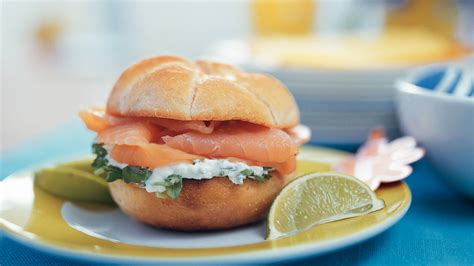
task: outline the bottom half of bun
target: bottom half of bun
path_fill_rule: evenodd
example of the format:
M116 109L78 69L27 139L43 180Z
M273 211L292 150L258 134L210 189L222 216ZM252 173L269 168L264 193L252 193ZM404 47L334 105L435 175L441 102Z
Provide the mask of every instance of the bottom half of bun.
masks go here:
M126 184L121 179L108 184L114 200L126 214L144 223L161 228L192 231L199 230L213 230L230 228L255 222L261 220L266 216L273 201L276 196L286 184L294 178L294 173L282 176L277 173L273 172L272 177L264 182L259 182L249 178L245 179L242 185L233 184L227 177L217 177L207 180L195 180L187 179L183 180L183 188L177 200L157 198L154 193L150 193L134 184Z

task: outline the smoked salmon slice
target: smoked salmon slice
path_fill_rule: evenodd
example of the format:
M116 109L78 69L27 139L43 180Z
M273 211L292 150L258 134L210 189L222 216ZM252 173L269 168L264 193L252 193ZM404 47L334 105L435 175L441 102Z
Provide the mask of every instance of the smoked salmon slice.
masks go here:
M146 144L152 142L156 142L160 141L162 136L168 135L168 130L164 129L148 123L140 122L133 122L135 123L130 123L116 126L108 128L99 132L96 139L97 143L109 144L126 145L139 145Z
M85 124L88 129L95 132L99 132L108 128L133 121L131 119L113 116L107 114L103 108L88 108L86 109L84 108L80 110L79 115Z
M110 156L119 163L124 163L129 165L147 167L152 169L158 167L163 167L172 164L187 162L191 163L195 160L204 158L201 156L190 154L170 147L166 145L154 144L153 142L139 146L121 145L113 145Z
M124 163L129 165L147 167L151 169L158 167L164 167L171 164L184 163L191 163L195 160L204 159L204 157L183 152L184 151L177 150L165 145L155 144L151 143L138 146L122 145L113 145L110 156L116 161L120 163ZM270 167L282 174L287 174L293 172L296 167L296 161L294 157L283 163L265 163L257 162L236 158L225 158L234 162L239 161L251 165Z
M267 166L274 168L274 169L282 174L288 174L293 172L296 168L296 156L292 158L283 163L271 163L268 165Z
M124 163L129 165L147 167L151 169L158 167L164 167L171 164L184 163L191 163L195 160L204 159L204 157L183 152L184 151L177 150L165 145L155 144L151 143L138 146L122 145L113 145L110 156L116 161L120 163ZM231 161L236 161L243 162L249 165L271 167L282 174L287 174L293 172L296 167L296 161L294 157L283 163L265 163L257 162L236 158L225 158Z
M204 122L206 121L183 121L161 118L127 117L123 117L107 114L103 108L85 108L80 110L79 115L85 124L87 128L95 132L100 132L111 127L128 123L139 122L149 122L168 129L180 133L194 131L206 134L211 134L220 122L216 121Z
M199 132L205 134L211 134L214 130L220 123L219 121L211 121L207 122L203 121L184 121L168 119L158 118L149 118L149 121L154 124L158 125L173 131L180 133L191 131Z
M197 159L210 158L218 158L242 161L250 165L254 165L271 167L283 174L293 172L296 166L296 161L295 157L298 146L309 139L309 130L303 126L284 130L269 128L241 121L228 121L224 122L214 121L209 122L199 121L182 121L169 119L155 118L121 117L108 114L102 108L90 108L80 110L80 116L88 128L98 133L96 141L103 144L114 145L111 152L112 158L121 163L138 166L154 168L182 162L191 162Z
M230 125L216 131L212 134L203 134L191 132L175 136L165 136L162 138L166 144L173 148L181 150L188 153L217 158L232 157L267 163L265 162L281 163L285 162L296 154L297 146L287 133L279 129L272 129L255 125L237 126Z

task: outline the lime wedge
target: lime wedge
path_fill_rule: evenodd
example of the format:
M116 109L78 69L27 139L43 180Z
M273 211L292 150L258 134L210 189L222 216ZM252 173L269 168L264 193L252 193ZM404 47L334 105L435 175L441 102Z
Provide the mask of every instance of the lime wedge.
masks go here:
M48 192L67 199L74 200L87 201L105 203L112 203L113 201L109 191L107 182L102 178L94 175L88 172L71 167L62 165L54 168L45 168L35 173L35 184Z
M272 204L269 214L267 226L267 234L266 239L274 239L296 233L310 228L316 225L352 217L361 216L378 210L384 208L384 202L376 197L375 193L364 183L358 179L354 177L338 173L311 173L302 176L296 179L283 188Z

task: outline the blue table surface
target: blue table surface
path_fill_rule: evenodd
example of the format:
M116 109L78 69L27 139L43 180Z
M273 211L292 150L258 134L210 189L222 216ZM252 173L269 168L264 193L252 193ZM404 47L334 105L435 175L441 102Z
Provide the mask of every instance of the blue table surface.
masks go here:
M288 264L315 265L359 264L369 265L474 265L474 202L462 198L447 188L436 177L428 161L424 159L414 165L414 173L405 180L412 190L413 198L411 208L403 219L393 227L376 237L357 245L319 257L303 258ZM20 146L0 154L0 179L19 169L53 160L64 160L89 153L93 135L85 130L83 126L77 120ZM64 264L75 265L83 265L81 261L57 257L37 251L21 245L5 237L2 232L0 239L0 265L20 265L31 264L60 265Z

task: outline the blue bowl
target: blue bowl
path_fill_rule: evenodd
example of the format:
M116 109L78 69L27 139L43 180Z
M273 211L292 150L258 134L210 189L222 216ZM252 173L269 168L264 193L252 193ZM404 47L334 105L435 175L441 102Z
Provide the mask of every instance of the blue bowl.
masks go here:
M433 90L441 73L438 68L426 68L424 72L418 72L419 76L397 81L397 110L401 128L404 133L415 137L427 151L427 157L442 178L453 188L474 200L474 97L459 97L446 93L438 93Z

